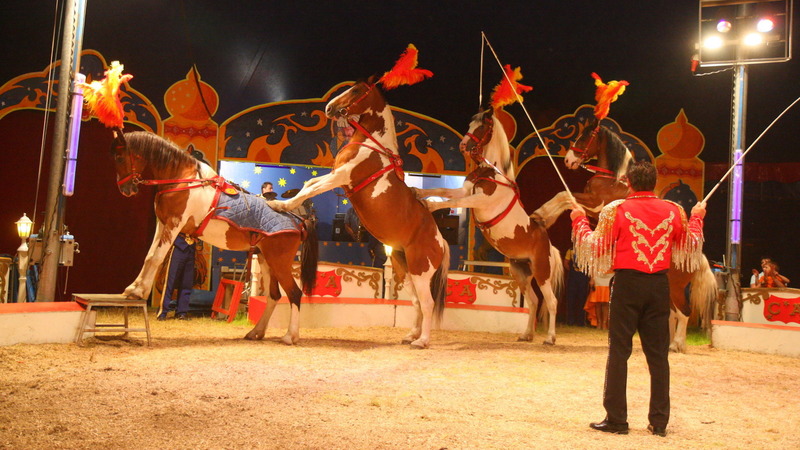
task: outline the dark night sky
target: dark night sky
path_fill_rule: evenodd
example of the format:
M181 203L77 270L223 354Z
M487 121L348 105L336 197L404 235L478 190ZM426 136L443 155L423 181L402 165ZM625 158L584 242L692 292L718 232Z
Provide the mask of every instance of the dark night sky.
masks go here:
M132 85L158 103L165 90L196 64L204 80L219 90L221 103L215 118L220 121L250 106L283 99L320 97L334 84L387 70L409 42L420 49L420 65L433 71L436 77L417 86L401 88L389 94L390 103L440 119L457 129L463 128L477 107L481 31L485 32L503 62L522 67L524 82L535 87L526 97L526 105L539 128L584 103L593 103L591 72L598 72L605 80L626 79L632 86L612 107L611 114L626 130L640 137L655 151L655 135L662 125L673 121L681 107L707 137L704 160L725 162L727 155L732 80L730 71L708 77L692 77L689 66L697 31L698 4L694 1L596 2L511 0L502 2L450 1L361 2L345 1L154 1L104 2L89 0L83 48L99 50L108 60L120 60L135 77ZM3 2L0 81L47 66L54 15L52 1L30 0ZM751 66L749 76L747 130L752 141L780 111L800 95L800 63L793 62ZM752 153L750 161L774 162L798 161L798 140L791 132L800 117L800 108L788 114ZM485 57L485 91L491 88L501 75L489 52ZM531 128L519 107L511 108L524 134Z
M481 41L480 32L484 30L503 62L522 67L524 82L535 89L524 97L526 106L540 129L585 103L593 103L594 85L589 73L598 72L606 81L624 79L632 84L611 108L611 115L627 132L637 135L657 154L656 133L664 125L673 121L681 108L706 137L706 147L700 157L709 162L727 162L732 84L732 71L704 77L693 76L689 69L697 34L698 2L689 0L611 1L528 0L484 1L330 1L220 0L172 1L141 0L114 2L89 0L83 48L99 50L108 61L119 60L134 77L131 85L154 101L165 118L161 99L168 86L181 79L195 63L203 79L220 94L220 107L214 119L219 123L247 107L280 100L321 97L334 84L388 70L408 43L414 43L420 51L420 66L432 70L436 76L425 82L388 93L390 104L431 116L462 132L477 107ZM39 71L48 65L55 11L52 0L12 0L0 5L0 56L0 84L22 73ZM747 124L748 145L787 106L800 95L800 61L749 66ZM789 112L747 157L754 162L800 162L800 137L795 133L800 116L800 106ZM488 50L485 59L485 97L502 74ZM519 124L518 139L532 130L518 104L508 108Z

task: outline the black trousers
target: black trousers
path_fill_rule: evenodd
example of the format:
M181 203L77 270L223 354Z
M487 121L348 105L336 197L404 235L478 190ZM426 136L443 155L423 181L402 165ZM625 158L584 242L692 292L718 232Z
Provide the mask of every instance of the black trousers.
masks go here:
M617 270L612 284L609 320L609 346L603 402L609 423L627 423L627 363L632 351L632 336L638 331L649 369L651 382L650 402L648 420L653 426L666 427L669 419L670 406L669 391L670 380L668 355L669 349L669 286L666 273L649 274L633 270Z

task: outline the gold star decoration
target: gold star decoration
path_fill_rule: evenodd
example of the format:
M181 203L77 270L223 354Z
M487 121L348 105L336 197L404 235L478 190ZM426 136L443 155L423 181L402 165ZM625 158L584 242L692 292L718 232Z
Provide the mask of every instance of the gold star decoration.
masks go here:
M261 174L263 172L263 168L260 166L256 166L254 169L254 173L257 174Z
M312 176L317 176L317 173L319 173L315 170L314 170L311 172Z
M284 178L280 178L278 182L279 186L281 187L285 187L287 183L287 182Z
M290 170L290 174L294 174L296 173L296 169L295 168L291 168Z
M343 199L342 202L343 205L347 205L349 203L348 199Z

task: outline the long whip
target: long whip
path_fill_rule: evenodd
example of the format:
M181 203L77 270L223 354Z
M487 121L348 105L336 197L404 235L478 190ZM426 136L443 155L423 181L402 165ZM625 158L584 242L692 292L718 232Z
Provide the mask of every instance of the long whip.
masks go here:
M547 149L546 145L524 104L520 95L514 90L513 90L517 100L533 128L544 150L563 185L566 191L569 195L572 203L576 203L576 201L564 178L556 165L555 160ZM507 81L513 86L513 83L507 75L499 58L484 32L481 32L483 40L490 49Z
M706 202L719 187L723 181L727 178L736 166L739 165L746 155L752 150L755 145L772 126L791 108L800 101L800 96L797 99L784 109L782 113L778 115L754 141L750 145L731 166L719 181L709 192L701 202Z

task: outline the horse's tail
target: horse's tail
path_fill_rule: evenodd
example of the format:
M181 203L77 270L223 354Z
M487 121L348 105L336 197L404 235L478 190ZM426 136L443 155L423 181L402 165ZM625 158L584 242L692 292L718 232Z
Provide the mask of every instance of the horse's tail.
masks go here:
M316 220L305 220L306 237L302 245L301 256L301 271L300 278L304 295L311 295L316 283L318 262L319 256L318 239L316 229Z
M559 250L551 244L550 249L551 282L553 291L557 298L561 297L565 290L564 264Z
M709 328L711 317L713 314L712 308L718 296L719 291L717 281L705 255L701 260L699 268L694 273L691 281L690 302L693 317L695 315L700 318L701 327L705 329Z
M431 280L431 291L434 301L434 319L437 324L441 324L442 319L445 307L445 303L447 292L447 284L450 259L450 252L449 245L443 241L443 248L444 252L442 261Z

